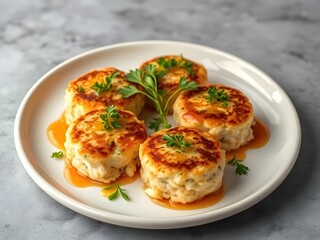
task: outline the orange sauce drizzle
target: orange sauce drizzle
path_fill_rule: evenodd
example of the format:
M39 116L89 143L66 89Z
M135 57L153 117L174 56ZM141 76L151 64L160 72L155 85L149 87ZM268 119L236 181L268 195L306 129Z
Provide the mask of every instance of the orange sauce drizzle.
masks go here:
M234 150L226 152L226 160L231 160L235 154L238 160L243 160L245 159L247 150L252 149L260 148L264 146L268 141L270 137L270 134L267 126L260 120L256 118L255 119L255 125L252 127L253 131L254 139L248 143L246 145L242 146L236 150Z
M67 163L65 165L64 175L67 181L72 185L80 188L93 186L102 187L107 187L113 185L125 185L134 182L139 176L139 170L137 170L133 177L129 177L123 174L119 179L108 184L95 181L81 174L73 167ZM221 201L224 196L224 189L223 183L219 190L206 196L201 199L191 203L183 204L174 202L170 200L161 200L150 198L153 202L159 205L170 209L181 210L190 210L208 207ZM256 124L252 127L253 129L254 139L247 144L234 151L230 151L226 153L226 159L229 160L233 158L234 154L236 154L237 159L245 159L247 150L263 147L268 142L270 135L268 128L261 120L255 119ZM65 152L64 143L66 139L65 134L68 127L65 120L64 114L62 114L60 118L50 124L47 130L47 135L51 144ZM110 188L110 191L104 189L103 194L108 196L115 190ZM196 122L198 119L194 118Z
M140 176L139 173L139 168L132 177L130 177L126 175L122 175L116 180L109 183L106 183L95 181L85 176L78 172L78 170L72 166L70 164L66 163L64 173L64 175L66 179L71 185L82 188L87 187L97 186L98 187L106 187L114 185L126 185L134 182Z
M60 117L60 118L50 124L47 130L47 135L49 140L54 146L63 151L65 151L65 149L64 144L66 140L66 136L65 135L68 128L68 124L67 126L66 121L64 114L64 112Z
M191 210L203 208L211 206L217 203L223 199L224 195L224 190L223 183L220 188L216 191L210 194L209 194L202 198L193 202L184 204L182 203L174 202L170 200L166 199L159 200L159 199L150 198L153 202L159 205L170 209L179 210Z

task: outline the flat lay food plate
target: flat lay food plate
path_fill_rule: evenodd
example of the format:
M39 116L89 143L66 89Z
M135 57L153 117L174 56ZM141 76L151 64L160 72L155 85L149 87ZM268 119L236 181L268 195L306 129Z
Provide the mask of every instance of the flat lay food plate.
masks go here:
M254 205L266 197L281 184L293 167L299 151L301 138L300 125L296 111L289 98L277 83L260 70L243 60L227 53L208 47L189 43L165 41L144 41L111 45L93 50L69 59L51 70L37 81L24 98L17 113L14 132L16 148L20 159L25 169L35 182L50 196L65 206L83 215L105 222L117 225L139 228L161 229L194 226L216 221L238 213ZM49 142L46 132L49 125L61 116L64 109L64 98L65 90L69 81L91 70L111 66L126 71L137 68L146 60L163 55L180 55L204 65L208 72L209 82L220 83L239 89L247 95L253 104L255 116L268 126L270 133L270 139L264 147L247 151L245 163L250 169L249 175L245 176L236 175L232 166L226 166L223 180L225 195L221 201L209 207L193 210L176 210L165 208L154 203L143 191L143 184L139 178L133 183L124 186L132 201L128 202L121 198L111 202L100 194L101 187L80 188L70 185L64 177L64 161L50 158L52 153L59 150ZM148 119L153 116L145 110L142 118Z

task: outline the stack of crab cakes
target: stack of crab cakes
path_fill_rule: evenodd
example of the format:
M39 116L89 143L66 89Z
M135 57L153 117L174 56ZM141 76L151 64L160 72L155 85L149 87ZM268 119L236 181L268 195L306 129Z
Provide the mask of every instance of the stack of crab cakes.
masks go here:
M218 84L210 84L206 85L200 86L195 90L185 91L180 94L174 104L174 112L173 117L177 124L182 126L193 127L208 132L221 142L223 149L227 151L236 149L252 140L253 138L253 133L252 126L254 123L254 116L252 104L249 100L240 90Z
M144 105L144 96L141 94L137 94L128 98L124 98L118 91L122 87L128 86L133 84L126 80L124 72L112 67L106 67L105 69L93 70L69 82L65 95L65 116L67 124L70 124L82 115L93 110L100 108L104 108L113 105L120 109L125 109L135 113L138 117Z

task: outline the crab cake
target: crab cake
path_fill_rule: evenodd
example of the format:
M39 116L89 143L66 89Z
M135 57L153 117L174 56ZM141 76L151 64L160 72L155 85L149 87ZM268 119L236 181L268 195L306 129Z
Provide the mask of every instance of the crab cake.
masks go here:
M179 125L198 128L199 129L208 132L221 141L222 147L225 150L233 150L238 148L253 139L253 131L251 127L254 123L254 115L252 105L247 97L239 90L226 86L215 84L211 84L203 86L199 86L197 90L185 91L180 94L174 105L174 112L173 116L175 121Z
M155 65L157 74L163 77L158 77L158 89L161 91L165 91L166 93L164 96L164 103L179 87L180 78L185 77L187 80L187 82L193 81L199 84L199 85L207 83L207 72L205 68L200 64L193 61L187 59L181 56L167 55L169 56L165 56L159 57L149 60L142 64L141 69L144 69L146 65ZM177 96L174 96L170 101L168 105L168 112L172 114L172 106ZM153 103L147 99L147 106L153 106Z
M219 189L221 185L225 163L225 152L221 149L220 144L212 135L194 128L181 127L161 130L151 135L140 147L139 153L141 164L140 172L142 180L145 184L145 190L146 194L155 199L169 199L175 202L186 203L195 201ZM185 147L181 149L167 141L168 138L180 139Z
M109 67L99 70L93 70L70 82L66 90L65 99L65 115L67 124L71 124L75 120L82 115L92 110L99 108L105 108L114 104L117 108L129 110L139 116L140 113L144 105L144 96L141 94L137 94L128 98L124 98L118 91L122 87L128 86L134 84L129 82L125 78L125 73L113 67Z
M118 113L114 110L110 111L113 106L108 108L110 114L116 114L114 119L110 117L106 120L106 109L100 109L94 110L80 117L70 125L66 133L66 140L65 144L66 152L66 160L82 174L94 180L106 183L116 180L120 175L125 174L130 177L133 175L137 168L138 160L138 153L140 144L146 139L146 135L144 123L136 118L132 112L125 110L119 110ZM107 121L110 127L104 125L103 121Z

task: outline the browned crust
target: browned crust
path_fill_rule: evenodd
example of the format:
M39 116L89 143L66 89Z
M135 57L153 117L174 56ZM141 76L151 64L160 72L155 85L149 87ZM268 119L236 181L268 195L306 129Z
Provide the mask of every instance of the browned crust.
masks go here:
M132 96L128 98L124 98L121 94L116 91L120 90L118 86L125 86L134 85L138 88L141 88L136 84L128 82L125 77L125 73L113 67L108 67L103 69L97 70L93 70L85 74L74 80L69 83L68 90L74 92L74 98L73 100L74 104L81 104L90 108L93 109L97 107L104 107L112 105L115 105L121 108L125 108L136 96ZM120 74L116 77L119 84L112 84L111 82L112 87L105 92L101 92L98 96L90 87L96 82L100 83L106 79L104 78L117 71ZM79 87L83 87L83 92L78 92Z
M217 162L221 160L221 154L220 143L216 140L211 135L194 128L189 128L180 126L166 130L162 130L153 134L147 139L143 145L143 150L146 155L150 161L157 165L159 169L163 168L173 170L190 170L200 166L215 166ZM173 152L167 149L172 147L165 146L167 142L162 138L165 133L172 135L183 135L185 140L191 143L190 148L186 148L184 153L181 153L177 150ZM196 154L190 154L191 152Z
M211 125L226 125L233 126L238 125L244 123L249 119L253 117L253 109L252 105L249 100L240 90L236 89L226 86L218 84L209 84L207 85L199 86L197 90L185 91L179 96L179 98L181 105L178 106L182 108L184 114L189 114L200 121L205 121ZM208 88L215 87L219 90L225 89L225 92L229 95L228 106L226 107L222 107L220 102L216 102L209 104L205 98L207 95ZM194 99L199 97L203 98L203 100L195 102ZM213 108L219 109L216 111L208 111L209 108L215 109ZM203 110L203 107L207 107L207 109Z
M101 122L100 115L105 113L104 109L97 109L99 110L94 110L82 116L76 120L70 133L71 138L73 143L77 144L81 144L81 150L80 154L83 155L88 154L88 155L96 157L97 159L101 158L105 158L110 155L113 154L117 147L121 151L132 146L136 146L143 142L147 137L146 131L143 122L139 121L132 112L124 110L119 109L119 113L121 117L119 120L121 124L123 129L113 129L106 131L107 130L97 129L100 131L94 131L95 126ZM91 142L94 141L94 144Z

